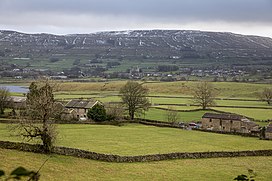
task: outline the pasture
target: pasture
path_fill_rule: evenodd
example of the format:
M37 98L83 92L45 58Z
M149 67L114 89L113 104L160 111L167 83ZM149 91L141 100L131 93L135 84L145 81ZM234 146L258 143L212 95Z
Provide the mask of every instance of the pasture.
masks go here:
M220 107L210 107L217 110L239 114L258 120L266 120L272 118L272 107L266 103L258 100L257 94L265 88L272 88L272 85L266 84L243 83L229 82L212 82L217 92L216 106ZM142 82L150 91L150 95L149 99L153 107L171 108L177 110L190 110L200 108L195 106L192 97L192 91L198 82L192 82L180 81L178 82ZM103 102L120 102L121 100L117 94L121 86L125 85L125 81L113 81L109 82L81 83L68 82L62 83L61 82L59 91L55 95L57 99L63 100L67 100L75 98L94 98ZM151 109L141 116L142 117L149 119L164 121L165 119L165 111L151 108ZM179 113L180 117L180 120L185 122L200 119L203 112L195 112L193 113Z
M108 154L129 155L140 155L161 153L180 152L226 151L268 149L272 149L272 145L270 141L261 140L254 138L184 130L168 128L163 128L133 124L126 124L122 126L96 125L79 125L81 124L69 125L62 124L57 125L59 136L55 145L76 148ZM143 163L109 163L64 156L52 155L41 171L41 180L155 180L233 180L238 174L247 174L247 169L253 169L257 174L256 180L269 181L272 177L271 168L272 162L272 157L250 157L230 158L194 159L177 160ZM271 85L263 84L231 83L213 83L218 93L216 103L219 106L236 106L236 108L224 107L213 107L213 109L240 114L257 119L272 119L272 109L261 109L264 108L271 108L266 103L256 100L256 93L261 91L264 87L272 87ZM200 108L193 105L192 93L192 89L196 84L196 82L146 82L143 84L149 88L151 96L164 96L162 97L149 97L153 107L140 117L155 120L166 121L166 117L167 111L163 110L157 109L155 107L179 110L190 110ZM120 102L120 98L116 94L125 81L116 81L114 82L90 83L82 83L66 82L60 84L60 89L54 96L59 100L69 100L75 98L94 98L104 102ZM23 166L29 169L37 170L40 166L48 157L47 155L37 154L10 150L0 149L1 160L0 164L0 168L9 171L18 166ZM206 111L196 111L192 112L178 112L179 120L185 122L198 121ZM0 124L0 140L13 141L22 141L17 137L11 136L7 128L7 124ZM167 105L170 104L182 104L185 106L177 105Z
M245 83L227 82L212 82L213 85L217 91L218 97L231 98L247 98L256 99L256 94L261 91L265 88L272 88L272 85L266 84ZM150 94L160 95L158 94L173 96L191 96L192 90L198 82L194 81L178 81L176 82L142 82L144 86L145 86L150 90ZM69 91L67 92L76 91L94 91L98 92L113 91L118 92L121 86L123 86L127 81L111 81L109 82L92 82L88 83L68 82L60 83L60 91Z
M154 108L150 108L148 111L144 112L144 114L138 117L140 117L141 118L153 120L163 121L167 122L167 114L168 114L166 110L163 110ZM178 122L190 122L195 121L195 122L200 120L203 115L207 112L213 112L211 111L194 111L192 112L178 112ZM170 109L172 108L171 106ZM183 106L182 108L184 108ZM189 107L188 109L190 109ZM176 110L178 110L177 108Z
M214 109L225 111L247 116L258 120L265 120L270 119L271 121L272 117L272 109L256 109L240 108L218 108L218 107Z
M229 158L197 159L177 160L143 163L109 163L90 160L64 156L52 155L40 171L41 177L41 181L68 180L74 181L77 180L134 180L170 180L182 180L186 181L197 180L204 180L215 181L219 180L226 181L233 180L238 175L243 174L247 174L247 169L253 169L257 174L256 180L265 181L269 181L272 177L271 167L272 163L272 157L251 157ZM0 149L1 160L0 167L8 172L17 167L22 166L32 170L37 170L48 157L47 155L10 150Z
M267 104L266 102L250 99L222 99L224 98L215 100L216 106L220 107L210 107L213 109L221 111L234 113L243 115L258 120L263 120L272 119L272 106ZM150 102L152 105L152 107L158 107L177 110L190 110L199 109L200 107L195 106L192 97L175 97L167 95L160 95L163 97L149 97ZM55 97L60 100L67 100L75 98L86 98L84 99L93 98L105 103L108 102L120 102L121 98L113 92L103 92L99 93L95 92L73 92L67 93L61 92L63 93L57 93ZM166 115L166 111L150 108L145 114L140 117L155 120L165 121ZM208 111L199 111L195 112L180 112L179 115L180 121L184 121L186 122L195 120L199 120L203 114Z
M228 151L249 150L268 149L272 149L272 145L270 141L260 140L257 138L218 134L169 128L164 128L134 124L125 124L124 126L96 125L81 125L77 124L73 125L64 125L62 124L57 126L59 135L56 145L82 149L102 153L124 155L139 155L163 153L178 152L190 152L213 151ZM22 141L17 137L11 137L11 136L7 129L7 124L0 124L0 138L4 141Z
M212 82L217 92L217 98L215 101L217 107L210 107L213 109L221 111L239 114L258 120L265 120L272 119L272 106L264 102L258 100L257 93L261 91L265 88L272 88L272 85L266 84L245 83L227 82ZM180 82L141 82L150 90L149 99L153 107L139 117L155 120L166 121L166 111L157 109L154 108L168 108L176 110L190 110L199 109L200 107L194 105L194 101L192 98L192 89L196 86L197 82L178 81ZM62 101L67 101L71 99L80 98L88 99L93 98L99 100L104 103L109 102L120 102L121 100L118 94L120 87L124 85L126 81L111 81L109 82L88 82L90 83L82 82L59 82L58 90L55 94L55 98ZM198 111L194 112L179 112L179 121L187 122L194 121L199 121L201 117L206 111ZM20 95L17 93L13 93L13 95Z

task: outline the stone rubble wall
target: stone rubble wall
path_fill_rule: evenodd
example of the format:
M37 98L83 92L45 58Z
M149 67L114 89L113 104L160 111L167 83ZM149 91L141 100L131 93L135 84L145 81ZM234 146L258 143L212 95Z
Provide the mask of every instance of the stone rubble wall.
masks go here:
M260 156L272 156L272 150L258 150L236 151L225 151L203 152L187 152L159 154L146 155L134 156L123 156L108 154L104 154L83 150L74 148L60 147L54 147L52 151L53 154L63 155L95 160L109 162L121 162L125 163L140 162L160 161L164 160L183 159L192 159L211 158L234 157ZM0 141L0 148L5 149L12 149L16 150L23 151L38 153L43 153L41 145L37 145L24 143L11 142L7 141Z

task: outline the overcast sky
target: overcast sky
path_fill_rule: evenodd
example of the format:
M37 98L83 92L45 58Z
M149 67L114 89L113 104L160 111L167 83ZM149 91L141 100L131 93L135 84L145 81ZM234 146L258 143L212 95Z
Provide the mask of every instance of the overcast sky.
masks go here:
M248 34L272 37L272 0L0 0L0 29L7 29L31 33L50 33L61 34L84 33L89 33L101 31L122 30L147 29L169 29L192 30L231 32L243 34Z

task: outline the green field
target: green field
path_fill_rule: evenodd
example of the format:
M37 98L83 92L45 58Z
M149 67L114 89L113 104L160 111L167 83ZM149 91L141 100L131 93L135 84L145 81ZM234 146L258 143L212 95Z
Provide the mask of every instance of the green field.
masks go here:
M239 114L258 120L265 120L272 119L272 107L265 102L257 101L257 93L261 91L266 87L272 87L272 85L264 84L243 83L225 82L216 82L212 83L216 89L218 93L217 97L221 99L215 101L217 106L225 106L227 107L211 107L217 110ZM181 82L145 82L144 86L148 87L152 96L168 96L166 97L148 97L153 106L168 108L168 105L163 105L157 106L157 104L185 104L188 106L174 106L170 105L171 108L178 110L188 110L200 108L195 106L189 106L195 104L192 98L192 89L196 84L198 82L188 82L185 81ZM119 102L122 100L116 95L121 86L124 85L125 81L112 81L114 82L92 83L65 83L61 84L61 90L67 92L60 92L56 94L56 98L61 99L84 98L94 98L104 102ZM151 108L146 114L141 116L148 119L164 121L166 116L165 111ZM179 113L180 121L188 121L199 120L205 112L196 112L192 113ZM229 108L228 106L235 106L238 108ZM235 100L236 99L247 99L245 100ZM263 108L271 108L269 109L261 109ZM227 100L232 98L233 100Z
M256 99L256 94L261 91L265 88L272 88L272 85L266 84L243 83L227 82L212 82L213 85L218 93L218 97L233 98L247 98ZM192 88L194 88L198 82L190 81L178 81L176 82L143 82L145 86L149 89L151 94L159 95L182 96L192 96ZM68 82L60 84L60 91L69 91L67 92L76 91L102 91L100 92L109 91L113 91L118 92L122 86L127 82L125 81L111 81L109 82L102 82L88 83Z
M175 152L190 152L213 151L220 151L224 150L228 151L243 150L272 149L272 145L271 142L247 137L236 136L185 130L169 128L163 128L133 124L127 124L121 127L104 125L77 125L58 125L59 139L58 137L57 145L83 149L103 153L125 155L138 155ZM0 124L0 140L20 141L17 137L11 137L6 127L6 124Z
M266 102L260 101L248 101L232 100L215 100L216 105L221 106L235 106L252 107L269 108L271 108L272 110L272 106L267 104Z
M223 98L238 98L257 99L257 93L262 91L265 88L272 88L271 84L244 83L235 82L211 82L217 92L217 96ZM59 95L66 91L68 94L79 93L79 92L84 94L96 92L102 93L113 92L117 93L120 89L127 81L109 81L107 82L59 82ZM188 81L166 82L154 82L148 81L150 82L140 82L150 90L150 94L153 95L181 96L192 96L192 90L198 82L196 81ZM29 82L20 82L20 85L29 85ZM10 83L14 85L18 83L18 81L11 81ZM3 82L8 83L7 80Z
M212 108L221 111L229 112L243 115L252 118L259 120L263 120L272 119L272 106L264 102L254 100L250 101L234 100L226 100L222 99L215 101L217 106L226 106L226 107L210 107ZM191 110L201 108L196 106L190 106L194 103L192 98L178 98L169 96L171 97L149 97L151 104L156 107L167 108L178 110ZM80 92L75 92L66 93L62 92L61 94L56 94L56 98L61 100L64 99L68 100L75 98L86 98L84 99L93 98L105 103L108 102L121 102L121 97L112 94L116 94L116 92L103 92L99 93L95 92ZM165 111L161 110L156 110L152 108L148 111L147 111L145 117L144 115L140 116L148 119L164 121L166 115ZM205 111L200 112L184 113L179 113L181 121L188 121L199 120ZM182 106L166 105L169 104L185 104L188 106ZM227 107L228 106L237 106L237 108L231 108ZM166 104L164 105L156 106L159 104ZM269 109L261 109L263 108L271 108ZM243 108L248 107L250 108Z
M53 62L50 61L49 58L44 57L42 58L35 58L27 60L21 59L8 59L7 61L10 63L16 64L20 66L24 66L28 64L30 64L30 67L34 69L49 69L53 71L62 71L65 69L69 69L73 67L73 62L76 60L71 57L59 57L59 61ZM81 61L81 63L87 63L88 61L87 59L85 62Z
M264 149L272 149L272 144L268 141L260 140L257 138L253 138L229 135L223 135L219 134L168 128L163 128L133 124L126 124L120 127L116 126L102 125L90 125L69 124L65 125L57 125L59 136L56 145L83 149L107 154L130 155L140 155L161 153L178 152L225 151L251 150ZM265 181L269 181L272 177L272 157L251 157L229 158L195 159L172 160L166 161L142 163L114 163L102 162L65 156L51 155L49 159L40 172L42 180L137 180L207 180L211 181L216 180L220 180L224 181L233 180L237 175L246 174L248 169L254 170L257 174L256 180ZM11 150L0 149L1 160L0 163L0 168L8 172L17 167L22 166L32 170L37 170L49 156L47 155L22 152ZM0 140L19 141L19 138L12 136L8 130L10 125L4 124L0 124ZM204 115L202 110L197 112L182 112L178 114L185 120L191 120L193 117L197 119ZM160 110L152 108L145 116L152 118L163 119L163 110Z
M52 155L51 157L42 168L40 172L42 181L65 180L69 180L73 181L80 180L131 180L158 180L162 181L167 180L171 181L178 180L190 181L194 180L225 181L233 180L238 175L243 174L247 174L247 169L253 169L257 174L256 180L261 181L270 181L272 177L272 157L251 157L229 158L199 159L194 160L192 159L142 163L109 163L71 157ZM22 166L32 170L37 170L48 157L47 155L0 149L1 160L0 167L8 172L17 167Z
M272 119L272 106L264 102L256 100L257 98L256 94L266 88L272 88L272 85L266 84L243 83L225 82L214 82L213 84L218 93L216 103L217 106L225 106L227 107L211 107L214 109L221 111L239 114L258 120L265 120ZM198 109L201 107L193 106L194 102L192 98L192 88L195 86L197 82L191 82L182 81L178 82L144 82L144 85L150 89L150 96L165 96L163 97L148 97L153 107L168 108L178 110L189 110ZM59 84L59 91L55 93L55 98L59 100L66 101L77 98L83 98L87 99L92 98L99 100L104 103L109 102L120 102L121 100L119 96L117 96L119 90L122 85L124 85L125 81L111 81L109 82L95 82L91 83L63 82ZM140 117L154 120L165 121L166 115L166 111L165 111L152 108ZM187 122L194 121L199 121L205 111L189 112L185 112L179 113L179 121ZM166 105L169 104L184 104L187 106L182 106ZM237 106L235 108L231 108L227 106ZM20 95L14 93L12 95ZM269 109L261 109L263 108L271 108Z
M221 108L217 107L213 109L225 111L228 112L230 112L243 115L259 120L265 120L270 119L271 121L272 117L272 109L256 109L240 108Z
M237 108L217 107L210 107L216 110L221 111L233 113L243 115L247 117L253 118L256 120L263 120L272 119L272 109L265 109L241 108ZM179 118L178 122L179 121L187 122L194 121L200 121L202 116L207 112L214 112L212 111L196 111L192 112L178 112ZM139 117L153 120L166 121L166 119L167 111L153 108L150 108L146 113L145 111L145 115L142 115ZM200 107L188 106L157 106L155 107L164 108L168 108L176 110L190 110L195 109Z
M196 121L200 121L202 116L207 112L213 112L211 111L195 111L193 112L178 112L178 118L177 122L187 122ZM142 115L139 117L141 118L153 120L163 121L167 121L167 111L159 109L151 108ZM170 108L172 108L171 106Z

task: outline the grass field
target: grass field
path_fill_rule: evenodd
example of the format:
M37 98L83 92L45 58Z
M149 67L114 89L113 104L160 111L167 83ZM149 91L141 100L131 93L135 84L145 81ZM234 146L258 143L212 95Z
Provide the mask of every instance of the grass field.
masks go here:
M210 107L216 110L221 111L233 113L243 115L247 117L253 118L256 120L265 120L272 119L272 109L265 109L241 108L237 108L217 107ZM192 112L180 112L178 113L179 117L179 121L187 122L194 121L200 121L202 116L207 112L214 112L212 111L196 111ZM141 118L144 118L153 120L166 121L166 119L167 111L153 108L150 108L146 113L145 111L145 115L141 115ZM200 107L188 106L155 106L157 107L178 110L190 110L199 108Z
M272 107L266 103L261 101L251 100L253 101L231 100L227 100L221 99L223 100L216 100L216 105L221 106L237 106L237 108L219 107L211 107L214 109L222 111L234 113L239 114L259 120L263 120L272 119L272 112ZM75 92L67 93L69 92L63 93L57 94L56 97L58 99L62 99L85 98L93 98L105 103L108 102L121 102L121 97L112 94L116 94L116 92L107 92L101 93L95 92L91 93L85 92ZM200 108L195 106L189 106L194 103L192 98L160 97L148 97L152 105L161 104L185 104L188 106L184 106L162 105L155 107L170 108L168 107L178 110L190 110ZM166 112L162 110L151 109L147 111L145 116L143 115L141 116L148 119L164 121L166 116ZM183 113L179 113L181 121L186 121L199 120L206 111L201 112ZM260 109L262 108L271 108L271 109ZM251 108L242 108L244 107L253 107Z
M258 98L255 95L266 87L272 87L271 85L266 84L262 84L223 82L212 83L218 92L218 96L222 98L221 100L215 100L217 106L237 106L237 108L219 107L213 107L217 110L239 114L259 120L263 120L272 119L272 109L258 109L261 108L272 108L264 102L253 100ZM117 102L121 101L120 97L116 96L120 87L126 82L122 81L114 81L116 82L96 83L65 83L61 84L61 89L68 92L64 93L64 92L56 94L56 98L60 99L85 98L94 98L104 102ZM197 82L147 82L143 84L150 89L150 95L169 96L185 96L190 97L192 92L191 88L195 86ZM186 110L200 108L190 105L194 104L193 99L189 98L165 97L150 97L149 100L153 105L160 104L185 104L189 106L170 106L178 110ZM142 116L148 119L158 120L162 121L165 120L165 111L159 110L151 109ZM181 121L186 121L199 120L203 114L199 112L193 113L179 113ZM231 100L224 100L224 98L236 98L252 100L253 101ZM168 108L168 106L159 106L161 107ZM250 109L242 107L252 107Z
M215 107L214 109L222 111L234 113L239 114L256 119L257 120L264 120L271 119L272 117L271 112L272 114L272 110L259 109L231 108L221 108ZM195 122L200 121L203 115L208 112L215 113L217 112L209 111L194 111L192 112L178 112L178 122ZM140 118L151 119L149 120L167 121L167 111L159 109L154 108L150 108L145 114L140 116ZM181 110L191 110L192 108L196 108L198 107L178 106L171 106L170 109ZM269 124L266 122L262 122L257 121L255 122L261 126L266 126ZM169 106L158 106L164 108L169 108Z
M236 106L257 107L271 108L272 110L272 106L267 104L266 102L258 101L247 101L231 100L215 100L216 105L221 106Z
M231 98L239 98L256 99L256 94L261 91L265 88L272 88L272 85L268 84L247 83L227 82L212 82L212 83L218 94L218 97ZM150 90L150 94L155 95L182 96L192 96L192 90L198 82L196 81L179 81L175 82L140 82ZM83 82L59 82L59 91L62 92L70 92L68 93L75 92L107 92L109 91L117 93L120 89L127 81L110 81L108 82L87 82L89 83ZM29 83L20 82L20 85L28 85ZM13 80L12 84L16 84Z
M9 63L13 63L19 65L24 66L28 63L30 63L32 68L37 69L49 69L53 71L63 71L63 69L68 69L72 67L75 59L67 58L60 58L60 60L55 62L51 62L48 58L35 58L30 60L16 59L8 59Z
M56 93L55 98L59 99L63 99L84 98L94 98L99 100L103 102L112 102L121 101L121 97L112 94L117 94L117 91L116 93L112 92L103 93L103 92L98 93L96 92L77 92L79 91L73 92L68 92ZM223 99L219 100L215 100L216 105L223 106L237 106L258 107L272 108L272 106L269 105L265 102L253 100L252 101L232 100L226 100ZM186 104L191 105L189 104L194 104L194 99L193 101L192 97L184 98L172 97L168 95L170 97L149 97L150 102L153 104Z
M193 112L178 112L178 122L187 122L196 121L200 121L201 117L207 112L213 112L211 111L197 111ZM154 120L163 121L167 121L167 111L159 109L151 108L149 110L144 113L146 114L144 114L139 117L142 118ZM172 108L171 106L170 108ZM176 110L178 110L177 108Z
M171 181L178 180L190 181L194 180L221 181L226 181L233 180L238 175L243 174L247 174L247 169L253 169L257 174L256 180L261 181L270 181L272 177L272 157L252 157L230 158L200 159L195 160L191 159L183 160L177 160L156 162L144 163L109 163L77 158L65 156L52 155L51 157L42 168L40 172L42 181L65 180L69 180L73 181L80 180L131 180L158 180L162 181L167 180ZM0 149L1 160L0 167L8 172L17 167L22 166L32 170L37 170L48 157L47 155L38 154Z
M217 91L219 97L237 98L256 98L256 93L261 92L265 88L272 88L272 85L266 84L241 83L227 82L214 82L213 85ZM180 81L176 82L144 82L143 85L149 88L151 94L156 94L177 95L181 96L182 95L192 95L192 88L194 88L198 82L193 82ZM122 86L127 82L125 81L113 81L109 82L84 83L68 82L60 84L60 90L63 91L114 91L118 92Z
M217 107L213 109L229 112L230 112L238 114L243 115L259 120L263 120L272 119L272 109L256 109L240 108L223 108Z
M146 126L135 124L129 124L120 127L116 126L100 125L58 125L59 139L58 137L57 145L83 149L101 153L125 155L138 155L175 152L185 152L218 151L227 150L225 151L268 149L272 149L272 144L268 141L260 140L257 138L251 138L238 136L210 133L169 128L162 128L150 126ZM17 137L11 137L6 127L6 124L0 124L0 140L4 140L19 141Z
M258 98L255 95L266 87L272 88L272 85L264 84L243 83L225 82L214 82L213 84L219 94L217 97L222 99L215 101L218 106L237 106L237 108L219 107L214 107L214 109L243 115L249 117L259 120L265 120L272 119L272 108L264 102L253 100ZM93 98L105 103L108 102L119 102L121 101L120 97L116 95L121 86L125 84L125 81L113 81L109 82L82 83L74 82L68 82L60 83L60 90L54 96L59 100L68 100L76 98ZM190 105L194 104L192 97L192 89L196 84L198 82L190 82L182 81L180 82L145 82L142 84L150 89L150 95L163 96L171 96L169 97L149 97L150 102L154 105L159 104L185 104L189 106L170 106L175 109L180 110L187 110L199 108L201 107L191 106ZM164 121L166 116L165 111L151 108L143 117L148 119ZM205 112L196 112L192 113L179 113L180 121L188 121L199 120ZM252 101L232 100L224 100L227 98L246 99ZM182 98L170 97L172 96L186 96ZM162 105L159 107L168 108L168 105ZM271 108L271 109L258 109L260 108ZM251 108L244 108L242 107L253 107Z

